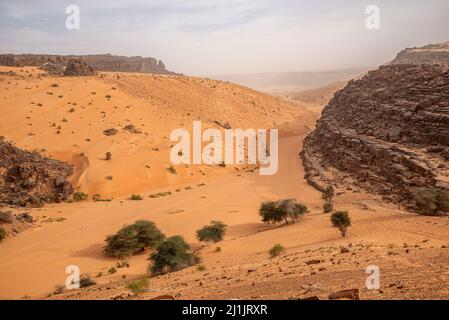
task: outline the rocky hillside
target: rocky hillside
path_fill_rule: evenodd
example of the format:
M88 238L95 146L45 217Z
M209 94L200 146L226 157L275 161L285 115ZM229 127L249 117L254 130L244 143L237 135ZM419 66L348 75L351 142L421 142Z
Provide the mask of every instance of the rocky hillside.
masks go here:
M425 65L390 65L370 72L360 80L350 81L344 89L336 93L324 110L315 130L306 138L302 154L308 182L320 189L328 184L351 189L355 187L364 189L374 193L381 194L394 201L410 203L411 191L418 187L436 187L449 190L449 71L449 66Z
M37 153L30 152L19 149L4 141L0 141L0 204L6 204L20 206L32 205L39 206L46 202L58 202L66 199L73 191L72 185L68 180L72 173L72 166L63 162L43 157Z
M11 54L0 54L0 65L5 66L19 67L28 66L42 66L45 64L49 64L55 66L66 66L72 60L80 59L84 61L90 66L100 71L125 72L133 72L157 74L176 74L166 69L162 61L153 58L117 56L108 54L88 55L77 56L73 55L65 55L27 54L21 54L17 55Z
M397 56L390 64L449 64L449 42L444 43L436 44L432 44L419 48L408 48L400 52Z

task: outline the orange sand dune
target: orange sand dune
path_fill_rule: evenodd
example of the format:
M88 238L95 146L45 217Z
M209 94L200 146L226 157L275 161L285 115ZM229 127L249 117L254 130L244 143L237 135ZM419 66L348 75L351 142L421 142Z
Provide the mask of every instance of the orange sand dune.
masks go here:
M0 133L21 148L43 151L50 156L74 163L77 167L75 181L80 190L90 194L100 194L105 197L129 195L152 188L184 183L227 171L220 168L201 166L179 167L175 176L166 170L169 166L170 132L177 128L191 129L193 120L201 120L203 128L219 127L215 122L228 123L235 128L274 128L284 126L288 134L306 132L316 119L316 114L273 97L236 85L219 81L178 76L167 76L121 73L105 73L98 77L79 77L37 78L38 69L32 68L18 68L0 67L0 71L14 70L19 76L1 76L0 89L2 96L0 100ZM132 133L123 129L131 123L142 133ZM112 128L118 129L117 135L105 136L103 131ZM106 152L112 152L112 161L104 161ZM301 118L300 126L294 127L289 123Z

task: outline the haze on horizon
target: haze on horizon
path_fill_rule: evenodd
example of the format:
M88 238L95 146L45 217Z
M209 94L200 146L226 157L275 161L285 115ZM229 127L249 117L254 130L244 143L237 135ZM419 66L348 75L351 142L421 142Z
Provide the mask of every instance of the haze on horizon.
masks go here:
M365 1L355 0L313 2L304 0L263 0L255 1L233 0L169 0L77 1L54 1L48 0L32 1L20 0L12 1L0 0L0 53L96 54L101 53L148 56L162 60L170 70L192 75L205 75L328 70L379 66L392 58L403 48L447 41L449 26L449 2L444 0L400 0L396 1L378 0ZM79 30L68 30L65 26L65 8L72 3L80 8L81 26ZM368 5L377 5L380 9L380 30L369 30L364 26L367 15L364 11Z

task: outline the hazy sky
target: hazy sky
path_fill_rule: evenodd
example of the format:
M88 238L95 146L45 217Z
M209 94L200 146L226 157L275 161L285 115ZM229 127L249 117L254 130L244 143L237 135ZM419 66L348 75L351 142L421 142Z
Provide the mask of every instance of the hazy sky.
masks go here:
M377 66L393 58L398 51L404 48L449 40L449 0L443 0L338 0L249 0L132 0L116 1L72 0L68 1L32 0L0 0L0 53L34 53L79 54L106 53L129 55L151 56L163 60L169 70L196 75L338 69L352 67ZM80 30L68 30L65 26L65 9L70 3L80 7ZM365 26L367 5L377 5L380 9L380 30L368 30Z

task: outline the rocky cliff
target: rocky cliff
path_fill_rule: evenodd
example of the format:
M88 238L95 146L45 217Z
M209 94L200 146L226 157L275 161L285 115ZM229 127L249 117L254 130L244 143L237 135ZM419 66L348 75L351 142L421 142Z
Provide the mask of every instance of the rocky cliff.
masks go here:
M410 203L411 192L419 187L434 187L449 190L449 66L439 65L410 65L389 65L370 72L360 80L350 81L346 87L337 93L325 108L315 130L306 138L301 155L306 169L306 177L311 184L322 190L328 184L344 188L361 188L370 192L383 195L393 201Z
M162 61L153 58L117 56L108 54L90 55L82 55L78 56L72 55L56 55L34 54L21 54L17 55L11 54L0 54L0 65L7 66L14 66L18 67L27 66L42 66L45 64L57 65L66 67L70 60L83 60L90 66L100 71L125 72L133 72L157 74L176 74L166 69Z
M432 44L419 48L409 48L401 51L391 63L392 64L449 64L449 41L444 43L436 44Z
M7 204L17 206L24 206L28 205L39 206L45 203L58 202L67 199L73 192L73 188L71 184L68 180L72 173L72 166L63 162L44 157L37 153L25 151L17 148L6 142L0 140L0 204Z

